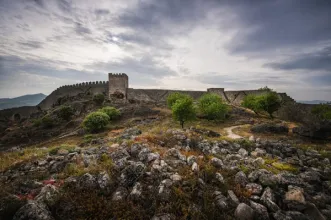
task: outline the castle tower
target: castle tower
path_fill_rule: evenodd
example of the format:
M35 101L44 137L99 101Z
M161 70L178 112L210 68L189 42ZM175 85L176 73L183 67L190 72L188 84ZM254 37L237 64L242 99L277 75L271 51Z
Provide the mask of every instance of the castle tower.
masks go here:
M109 80L109 95L108 93L109 98L124 99L126 99L127 95L128 81L128 76L124 73L110 73L108 74Z

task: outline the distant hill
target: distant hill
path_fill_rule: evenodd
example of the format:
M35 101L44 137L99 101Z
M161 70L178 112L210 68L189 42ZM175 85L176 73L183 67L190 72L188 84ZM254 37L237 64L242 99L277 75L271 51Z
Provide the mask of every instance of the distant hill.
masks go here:
M331 101L320 100L316 100L304 101L300 100L302 101L298 101L296 102L307 104L322 104L330 102Z
M40 94L36 94L26 95L14 98L0 98L0 110L4 109L17 107L24 106L34 106L40 103L46 96L45 94L39 93Z

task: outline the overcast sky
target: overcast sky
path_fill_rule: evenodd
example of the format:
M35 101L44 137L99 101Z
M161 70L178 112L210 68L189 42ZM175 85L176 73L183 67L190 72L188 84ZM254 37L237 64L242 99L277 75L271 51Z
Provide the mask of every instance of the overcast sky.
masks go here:
M211 87L223 87L227 90L255 89L266 86L281 92L286 92L296 100L307 100L318 99L331 100L331 0L166 0L0 0L0 97L13 97L26 94L39 93L49 94L59 86L88 81L106 81L108 72L125 72L129 77L129 86L133 88L161 88L195 90L204 90Z

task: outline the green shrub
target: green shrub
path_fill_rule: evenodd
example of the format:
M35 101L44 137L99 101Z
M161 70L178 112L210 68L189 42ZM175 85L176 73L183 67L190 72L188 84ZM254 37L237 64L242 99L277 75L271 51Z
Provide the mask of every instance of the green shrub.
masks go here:
M108 115L102 112L93 112L86 116L83 122L83 125L85 129L91 132L97 132L102 130L105 128L109 121L110 120Z
M190 97L187 95L182 93L176 92L173 93L169 94L167 98L167 104L169 108L172 108L173 105L178 99Z
M331 120L331 105L329 104L320 104L318 105L313 107L311 113L312 111L312 114L316 115L319 119L326 120Z
M245 97L241 105L252 110L257 114L260 111L264 111L268 113L271 118L273 118L273 113L278 110L281 106L281 100L276 92L274 92L270 90L263 89L261 90L270 91L266 93L261 95L254 95L252 94Z
M41 119L36 119L32 121L33 125L33 126L38 127L42 125L42 123Z
M98 105L102 105L105 99L105 96L102 94L96 94L95 96L94 94L93 101Z
M62 119L68 121L74 113L74 111L72 107L71 106L63 105L65 106L61 106L57 113L57 116Z
M222 98L216 94L210 93L205 93L198 101L198 107L201 114L209 120L217 120L224 119L228 111L227 105L223 103Z
M103 108L99 110L99 111L104 113L108 115L110 119L110 120L114 120L119 118L121 114L121 112L117 109L113 107L103 107Z
M180 124L183 129L185 121L189 121L195 119L196 114L195 109L193 105L193 100L190 96L186 96L176 100L176 102L172 105L171 109L172 109L173 118L180 123Z
M265 94L260 96L258 99L258 104L261 108L264 111L268 113L271 118L273 118L273 115L271 115L281 107L281 101L277 93L275 92L269 92Z
M41 125L45 128L50 128L54 126L54 121L49 115L45 115L41 120Z
M254 95L250 95L252 94L245 96L242 103L240 104L244 107L252 110L255 114L259 114L258 113L261 109L260 105L259 107L258 96Z

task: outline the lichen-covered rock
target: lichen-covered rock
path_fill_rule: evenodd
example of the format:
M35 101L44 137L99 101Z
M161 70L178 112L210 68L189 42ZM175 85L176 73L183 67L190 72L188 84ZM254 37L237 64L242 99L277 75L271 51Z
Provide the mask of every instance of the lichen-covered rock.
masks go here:
M213 157L210 162L211 162L212 165L217 168L220 168L224 165L221 159L214 157Z
M40 192L36 197L35 199L37 202L44 203L48 205L53 205L55 203L55 199L56 197L59 193L58 189L53 185L48 184L43 187Z
M273 191L272 192L271 188L267 187L264 191L261 197L261 202L272 212L276 212L280 209L276 203L275 202L275 197Z
M254 215L254 219L259 220L269 220L269 215L266 207L258 203L251 201L250 200L250 205L255 212Z
M217 191L214 192L214 193L216 204L216 205L219 209L223 211L223 210L227 210L229 206L228 205L227 199L221 192Z
M225 182L224 178L221 174L217 172L215 175L215 177L219 183L224 184Z
M296 210L300 211L304 209L306 204L305 198L303 193L303 189L298 187L290 187L289 185L289 189L288 192L286 192L284 201L291 210Z
M92 175L88 173L85 174L79 178L78 183L79 188L86 189L94 189L98 186L96 180L96 178Z
M248 183L245 188L250 191L253 195L260 195L262 192L263 188L260 184L254 183Z
M232 190L228 190L228 200L230 205L234 207L238 206L239 202L240 204L239 200L235 194Z
M240 203L237 207L235 211L234 216L237 220L253 220L254 218L254 210L249 206L244 203Z
M235 183L240 185L244 187L248 182L246 174L242 171L239 171L235 176L235 180L234 178Z
M34 201L28 201L28 203L19 209L15 214L13 218L13 220L31 220L29 219L38 220L53 220L54 218L52 217L50 212L46 206L42 203Z
M140 176L143 174L146 167L143 163L131 161L129 165L121 172L120 179L120 184L125 187L129 187L133 186Z

